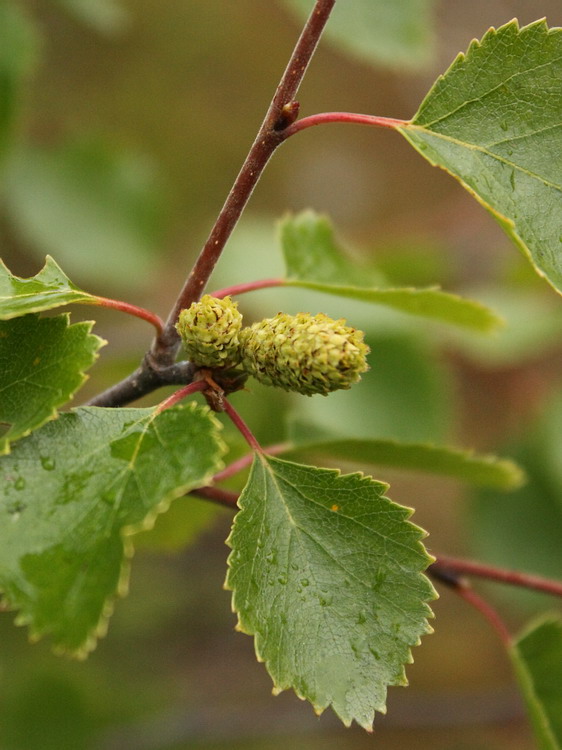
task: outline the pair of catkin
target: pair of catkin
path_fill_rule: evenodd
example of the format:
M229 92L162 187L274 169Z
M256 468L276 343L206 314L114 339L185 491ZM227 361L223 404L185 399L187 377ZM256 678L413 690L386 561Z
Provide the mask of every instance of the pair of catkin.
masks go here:
M298 313L294 316L282 313L244 328L237 303L227 296L221 300L205 294L200 301L181 311L177 325L188 358L201 367L218 368L232 368L240 366L261 383L308 395L328 393L335 390L348 388L360 379L360 375L368 369L366 358L370 348L364 343L363 332L345 325L345 319L334 320L323 314Z

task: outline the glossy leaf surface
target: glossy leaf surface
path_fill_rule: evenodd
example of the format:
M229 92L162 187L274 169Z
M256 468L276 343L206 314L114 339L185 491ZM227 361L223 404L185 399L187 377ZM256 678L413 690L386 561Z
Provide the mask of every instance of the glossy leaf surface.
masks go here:
M515 20L498 29L492 29L479 41L474 41L465 55L459 55L446 73L438 79L411 122L399 130L425 158L453 174L474 197L487 208L532 262L536 270L560 292L562 288L562 119L562 29L549 29L543 20L520 29Z
M13 446L11 454L0 459L1 494L0 499L0 583L7 605L19 611L16 622L28 625L33 638L49 635L56 649L82 655L94 647L97 636L104 633L114 597L126 590L128 571L127 559L132 553L130 534L151 526L157 514L166 510L171 500L206 482L220 468L223 449L215 419L208 409L191 403L165 411L157 416L152 409L106 409L87 407L63 415Z
M263 660L274 682L275 693L292 687L301 698L309 700L318 714L330 705L347 726L354 720L369 730L376 711L385 711L387 685L406 685L404 664L411 661L410 649L430 629L426 618L431 614L427 601L435 597L432 586L422 573L431 560L421 542L424 532L408 521L412 511L393 503L383 495L387 486L361 474L342 475L337 471L297 464L257 455L228 542L232 549L226 586L233 590L233 607L239 617L238 629L254 636L258 659Z
M10 452L10 442L18 439L57 416L57 408L67 403L86 378L83 372L93 364L103 340L91 334L92 323L78 323L71 326L67 315L41 319L36 315L28 315L17 319L0 322L0 422L7 426L0 436L0 454Z

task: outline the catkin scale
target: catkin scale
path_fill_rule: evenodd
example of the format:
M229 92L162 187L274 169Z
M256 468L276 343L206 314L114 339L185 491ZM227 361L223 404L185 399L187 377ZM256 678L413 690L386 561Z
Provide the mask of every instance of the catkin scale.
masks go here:
M242 325L242 316L237 308L237 304L228 296L222 299L215 298L207 294L180 313L176 327L181 338L188 358L199 366L213 368L229 368L238 364L241 358L239 336Z
M240 336L243 367L260 382L306 395L323 394L339 389L346 389L359 380L361 373L368 369L366 358L370 348L363 342L364 333L345 325L345 319L334 320L323 314L300 313L294 316L280 313L273 318L263 320L248 328L243 329Z

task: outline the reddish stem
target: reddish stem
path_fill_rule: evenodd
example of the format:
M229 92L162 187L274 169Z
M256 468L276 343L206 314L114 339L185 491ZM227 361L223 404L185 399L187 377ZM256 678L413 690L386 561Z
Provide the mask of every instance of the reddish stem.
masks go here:
M251 291L284 285L286 281L282 278L273 278L269 279L266 279L235 285L213 292L211 296L218 298L222 298L226 296L232 296L246 293Z
M180 401L190 395L204 390L208 387L208 383L202 379L191 383L173 393L173 394L155 407L155 414L158 414L165 410L174 406Z
M180 310L189 306L199 298L231 233L235 226L271 156L284 139L284 131L297 115L298 109L293 101L336 0L316 0L314 7L302 31L254 142L207 240L188 277L167 320L163 334L153 344L153 352L156 356L169 357L171 351L177 348L179 340L175 325Z
M213 482L219 482L228 479L252 464L254 457L254 451L229 464L225 469L218 473L213 478ZM288 442L276 444L262 449L263 452L269 455L276 455L287 451L291 446Z
M103 297L95 296L91 300L87 300L84 304L93 304L110 308L115 309L144 320L152 324L156 329L158 336L162 333L164 324L162 320L159 316L152 312L143 308L121 301Z
M556 596L562 597L562 582L548 579L538 576L501 568L468 560L451 557L444 555L439 555L437 561L431 566L429 570L449 571L455 574L476 576L481 578L544 592Z
M284 138L286 139L298 132L314 126L331 123L348 123L390 128L404 127L408 125L409 121L399 119L345 112L328 112L326 113L320 113L300 119L289 126L283 132Z
M470 604L483 615L498 634L500 638L506 647L511 646L511 635L504 622L496 610L466 583L456 586L455 590L466 602Z
M192 491L190 494L209 500L230 508L236 508L239 495L238 493L232 492L215 487L205 486Z
M499 635L504 645L508 646L511 642L511 636L505 624L498 613L493 607L471 588L470 583L463 577L456 572L451 570L444 566L442 568L437 561L428 568L428 573L437 580L451 588L462 598L481 613L489 622Z
M257 440L242 418L226 398L224 404L224 410L245 439L254 452L262 453L263 451Z

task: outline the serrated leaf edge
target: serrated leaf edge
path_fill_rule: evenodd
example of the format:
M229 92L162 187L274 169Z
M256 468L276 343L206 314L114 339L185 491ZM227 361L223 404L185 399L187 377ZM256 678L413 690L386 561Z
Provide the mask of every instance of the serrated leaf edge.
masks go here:
M11 444L16 442L21 439L28 436L48 422L57 419L59 415L59 408L73 401L76 394L90 377L85 370L79 370L77 374L81 378L80 382L67 399L53 407L51 413L40 423L24 432L13 439L7 438L5 436L0 439L0 457L11 454ZM86 328L88 336L92 343L97 343L96 349L92 352L93 356L88 369L92 367L99 358L99 351L109 342L95 334L91 333L96 321L80 321L70 325L70 313L61 313L58 317L62 317L66 318L67 325L66 330L71 328L82 327ZM25 313L32 315L37 315L37 313ZM13 316L16 317L26 317L24 316Z
M143 521L138 524L123 526L120 530L123 546L123 555L116 590L105 599L98 622L91 630L80 647L76 649L70 649L60 646L53 646L52 651L58 655L67 655L83 662L96 647L99 640L107 634L109 621L113 613L117 601L127 595L131 564L134 553L134 545L131 537L137 533L152 528L158 516L169 508L173 501L195 488L187 484L170 492L162 498L158 504L151 509ZM186 404L173 407L166 411L200 411L207 414L216 430L214 437L217 449L217 463L197 486L211 483L213 476L224 467L222 458L228 449L221 435L222 425L209 408L191 401ZM35 643L50 634L33 630L32 616L17 611L13 623L19 627L29 627L28 638L31 643ZM4 592L0 591L0 603L10 611L11 604ZM147 429L160 414L155 409L146 424ZM130 425L131 429L144 420L140 419ZM144 438L145 430L140 437L139 443Z
M416 125L415 119L427 99L431 96L438 85L446 76L466 59L474 50L479 48L491 38L502 32L513 28L519 35L542 26L548 36L562 33L562 28L558 27L549 28L545 17L521 27L516 18L499 27L490 27L481 39L473 39L466 52L460 52L445 72L439 75L418 107L418 111L411 120L403 125L395 128L425 160L433 166L441 169L450 175L466 189L468 193L494 217L529 261L539 276L544 279L558 294L562 294L562 290L558 288L543 270L536 264L530 249L516 230L515 222L499 212L474 191L465 181L446 167L433 160L409 138L408 131L417 130L450 142L455 142L455 139L434 132L428 129L432 122L425 125ZM505 161L481 148L462 142L457 142L465 148L473 148L501 161ZM520 169L517 165L509 165L515 168Z
M51 307L43 304L39 303L32 309L27 309L23 312L17 312L0 316L0 320L8 320L29 314L41 312L49 310L59 306L89 302L95 305L96 296L84 291L75 285L50 254L45 255L45 262L43 266L34 276L26 277L21 277L12 273L0 257L0 272L5 271L8 276L19 281L30 281L34 279L42 283L41 275L47 271L53 269L60 273L63 278L68 282L69 288L66 292L72 292L77 295L77 299L59 303ZM19 294L15 296L0 296L0 303L12 299L23 299L37 295L39 292L31 292L26 294ZM60 290L53 290L41 292L44 297L55 296L61 293Z
M231 603L231 611L237 616L236 631L253 637L256 660L264 664L273 683L272 694L276 696L287 690L292 690L299 699L310 703L317 717L330 707L348 729L355 720L364 729L369 732L373 731L373 724L376 712L383 714L387 711L386 702L373 707L371 723L367 724L360 721L355 717L343 718L330 701L325 705L319 705L303 694L292 684L277 684L268 667L268 661L261 655L258 641L258 634L244 625L235 603L236 590L229 587L228 582L231 554L227 560L228 572L222 588L232 592ZM380 498L400 507L404 512L404 519L419 535L415 545L427 561L426 567L417 573L428 582L428 592L432 596L421 603L425 612L423 633L412 643L404 643L407 650L401 672L396 681L383 687L385 699L390 686L408 686L408 681L405 671L405 665L414 663L412 648L421 644L421 636L435 632L427 619L436 617L428 603L439 598L439 594L424 571L437 559L427 551L422 542L428 535L427 531L409 520L414 513L415 509L399 504L382 494ZM343 474L339 468L322 468L322 471L332 474L336 478L341 476L352 477L378 484L383 494L389 489L390 485L360 471ZM240 496L242 499L244 490L250 483L256 458L266 463L276 462L275 458L255 453L253 466L245 486ZM244 511L244 506L238 502L239 512L235 515L230 532L224 543L232 550L231 541L239 515ZM292 463L299 466L304 465L282 459L283 463Z

